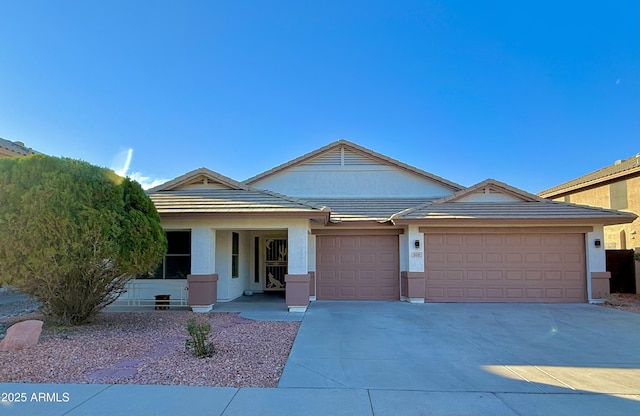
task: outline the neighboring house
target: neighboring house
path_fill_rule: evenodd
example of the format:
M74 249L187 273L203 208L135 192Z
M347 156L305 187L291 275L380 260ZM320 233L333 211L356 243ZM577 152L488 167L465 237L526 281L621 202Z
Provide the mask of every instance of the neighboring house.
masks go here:
M586 302L602 297L591 285L605 270L604 247L600 246L604 226L633 222L635 214L605 209L579 206L546 200L492 179L467 188L342 139L240 183L204 168L190 172L147 192L159 210L169 243L168 253L154 279L137 279L132 285L145 285L149 293L172 293L174 297L184 297L185 276L189 274L189 304L209 308L215 303L233 300L247 291L286 291L286 302L290 310L305 310L310 300L330 299L401 300L416 302Z
M640 154L625 160L619 160L613 164L551 188L540 192L539 196L556 201L620 210L640 215ZM604 233L605 249L640 249L640 217L631 223L611 225L604 227Z
M0 158L7 157L21 156L25 156L33 153L33 150L25 146L24 143L18 141L14 142L4 139L0 138Z

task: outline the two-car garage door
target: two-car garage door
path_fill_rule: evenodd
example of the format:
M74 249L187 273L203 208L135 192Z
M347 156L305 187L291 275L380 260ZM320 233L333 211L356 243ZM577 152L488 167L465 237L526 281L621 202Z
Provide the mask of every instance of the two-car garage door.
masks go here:
M433 302L540 302L553 303L586 301L586 282L584 234L574 233L466 233L434 234L426 232L425 239L426 300Z

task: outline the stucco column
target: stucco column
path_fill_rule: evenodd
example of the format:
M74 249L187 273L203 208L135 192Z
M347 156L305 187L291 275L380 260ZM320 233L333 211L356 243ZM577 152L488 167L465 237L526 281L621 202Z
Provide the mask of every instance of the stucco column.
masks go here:
M191 271L193 275L215 273L215 259L216 237L216 231L206 227L194 227L191 231Z
M598 273L596 276L603 276L599 273L606 272L606 258L603 226L594 226L594 231L586 233L585 244L586 262L588 302L593 303L600 303L605 300L599 299L594 299L594 294L592 290L593 283L592 279L593 273ZM596 240L600 241L599 246L596 246Z
M424 303L425 297L424 246L424 234L420 232L418 225L409 225L407 231L404 235L404 244L401 244L404 260L401 264L404 264L406 268L401 272L401 295L402 299L411 303Z
M286 288L286 300L287 306L290 312L305 312L309 304L310 286L310 282L308 270L308 242L309 226L307 220L302 220L296 224L288 227L288 272L285 276Z
M210 312L217 300L217 289L218 277L215 271L216 231L208 227L194 227L191 231L191 273L188 278L189 300L189 305L194 312Z

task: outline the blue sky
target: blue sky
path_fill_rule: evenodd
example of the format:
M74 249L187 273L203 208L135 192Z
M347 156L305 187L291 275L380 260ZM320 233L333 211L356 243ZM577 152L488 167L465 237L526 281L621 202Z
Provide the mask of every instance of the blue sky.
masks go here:
M636 0L584 1L476 1L472 0L374 1L66 1L0 0L0 137L21 141L43 153L75 158L120 170L132 148L127 174L145 181L169 179L203 166L240 181L342 138L466 186L491 177L533 193L640 153L640 3Z

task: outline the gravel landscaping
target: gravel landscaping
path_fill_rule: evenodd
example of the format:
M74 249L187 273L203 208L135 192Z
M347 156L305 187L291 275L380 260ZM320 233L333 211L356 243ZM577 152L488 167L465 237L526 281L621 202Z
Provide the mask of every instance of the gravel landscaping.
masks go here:
M158 384L245 387L276 387L299 327L299 322L261 322L244 319L235 313L194 314L188 311L155 311L151 312L102 312L91 324L78 327L61 327L46 321L38 344L32 348L13 352L0 352L0 382ZM216 353L210 358L196 358L184 349L188 337L187 320L193 316L204 317L211 323L212 330L209 339L215 345ZM0 339L10 324L27 319L43 319L38 313L23 314L19 311L29 311L33 305L25 305L22 298L18 304L0 304Z

